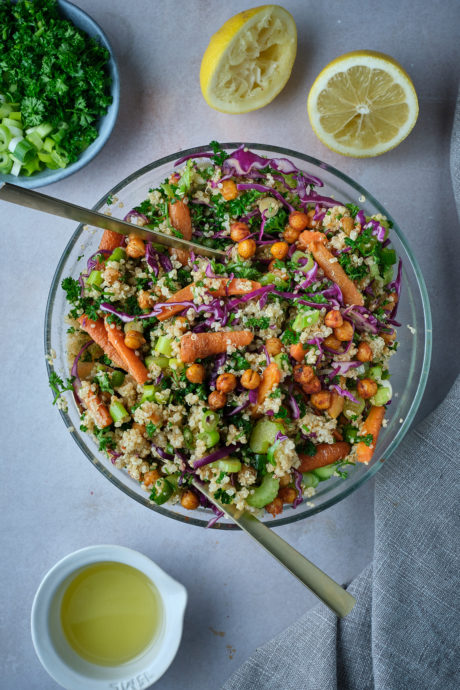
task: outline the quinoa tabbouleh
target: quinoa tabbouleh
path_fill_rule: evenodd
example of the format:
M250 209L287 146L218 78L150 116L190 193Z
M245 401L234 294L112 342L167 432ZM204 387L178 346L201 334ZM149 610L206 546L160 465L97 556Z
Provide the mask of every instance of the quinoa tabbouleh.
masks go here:
M71 306L67 319L69 330L68 347L75 398L81 412L81 429L92 435L118 468L124 468L158 504L177 501L190 510L208 502L190 483L192 478L205 483L217 499L242 511L281 513L286 503L295 507L314 494L317 484L333 475L346 477L346 466L370 462L392 393L387 364L396 347L395 318L401 285L401 262L395 275L396 254L389 241L389 222L381 215L366 217L360 208L318 194L322 181L298 169L287 158L264 158L242 147L229 154L213 141L210 152L179 160L169 178L127 215L128 221L226 251L227 259L220 262L147 242L133 234L127 238L105 230L97 254L91 257L78 280L66 278L61 282Z

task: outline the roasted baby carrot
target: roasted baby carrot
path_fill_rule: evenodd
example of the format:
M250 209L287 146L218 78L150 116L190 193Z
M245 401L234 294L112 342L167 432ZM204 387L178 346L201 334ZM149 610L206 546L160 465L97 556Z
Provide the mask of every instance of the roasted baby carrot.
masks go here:
M123 368L127 370L140 385L145 384L149 375L146 367L136 353L125 345L123 332L117 328L114 324L110 324L106 321L104 321L105 326L109 341L115 349L124 363Z
M281 372L276 362L272 361L265 369L262 375L262 380L257 390L257 403L253 409L253 414L257 413L258 409L262 404L275 385L279 384L281 380Z
M365 436L371 434L373 439L372 444L369 446L362 441L359 442L357 446L357 457L358 461L367 464L372 458L377 442L378 437L383 421L385 414L385 406L372 406L365 421L362 426L360 433L361 436Z
M196 359L200 359L226 352L229 345L233 346L237 348L241 348L251 343L254 336L250 331L244 330L243 331L187 333L181 337L180 347L181 355L181 360L186 363L193 363Z
M328 240L324 233L318 231L314 231L304 230L299 236L298 241L298 245L300 249L306 249L311 242L316 241L324 243Z
M253 291L261 287L259 282L238 278L230 280L227 278L218 278L212 280L218 280L220 284L215 288L209 288L208 291L211 295L218 297L223 297L227 295L242 295ZM177 292L166 301L172 303L176 302L193 301L193 289L196 285L192 283ZM184 305L174 304L170 307L164 307L157 318L161 321L165 320L185 309Z
M295 344L291 344L289 352L290 356L298 362L302 362L304 359L306 354L306 350L303 348L303 344L302 343L299 343Z
M99 250L113 251L114 249L123 245L125 240L124 236L120 234L113 231L108 230L104 230L99 246Z
M312 253L316 261L327 277L338 285L341 290L344 300L347 305L355 305L364 306L364 301L363 296L346 274L336 258L321 242L315 241L309 243L308 248Z
M104 352L114 364L116 367L125 368L124 360L120 357L116 350L109 341L106 329L102 318L99 318L96 322L84 314L82 314L78 319L82 329L101 347Z
M171 223L175 229L179 231L182 235L183 239L191 241L193 231L191 220L190 211L187 205L182 201L177 201L174 203L169 203L169 215Z
M350 453L351 447L349 443L341 441L332 444L322 443L317 445L315 455L311 456L299 453L299 457L301 460L301 464L299 468L300 472L308 472L321 467L326 466L343 459Z
M88 392L85 403L87 408L95 423L100 429L110 426L113 421L108 409L99 396L99 395L90 389Z

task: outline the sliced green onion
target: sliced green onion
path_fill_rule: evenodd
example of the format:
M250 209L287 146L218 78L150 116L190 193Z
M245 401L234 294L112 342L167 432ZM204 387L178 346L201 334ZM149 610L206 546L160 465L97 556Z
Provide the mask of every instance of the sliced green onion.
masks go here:
M32 159L36 157L36 150L34 146L29 142L25 139L21 139L23 140L19 141L13 151L14 156L23 164L29 163Z
M9 130L5 125L1 124L0 125L0 151L8 150L8 146L11 139L11 134Z
M13 162L6 151L2 151L4 152L0 152L0 173L4 174L8 174L11 170L13 163Z
M227 473L232 473L240 471L242 467L242 463L238 460L234 458L227 458L229 459L224 459L213 462L208 465L211 467Z
M209 431L200 433L199 435L199 439L205 442L207 448L210 448L214 446L219 442L220 438L219 432L215 429Z
M154 484L150 495L150 499L154 501L157 505L161 505L167 501L171 496L174 490L172 484L165 478L159 478Z
M321 481L327 480L333 475L336 470L336 464L332 464L326 466L315 469L313 472L317 477Z
M310 487L314 488L318 485L320 480L319 479L313 472L307 472L302 474L302 482L305 487Z
M216 412L209 410L205 410L202 416L201 425L204 431L209 431L214 430L217 426L220 420L219 416Z

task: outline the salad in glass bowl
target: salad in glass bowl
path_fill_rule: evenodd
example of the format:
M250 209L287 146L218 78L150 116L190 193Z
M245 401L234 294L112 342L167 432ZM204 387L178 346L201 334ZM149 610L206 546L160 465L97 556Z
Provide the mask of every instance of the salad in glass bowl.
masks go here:
M236 509L280 515L287 504L294 508L314 495L320 481L345 475L352 465L371 462L392 396L388 364L397 347L395 319L401 290L401 265L391 244L391 223L380 212L369 217L357 206L321 194L322 180L306 172L288 158L260 156L243 146L229 153L214 142L209 151L195 153L178 160L171 173L125 216L130 222L225 251L226 259L217 261L143 240L134 233L127 238L110 231L103 232L99 247L77 279L69 276L61 280L69 303L67 348L75 398L81 413L80 430L91 435L116 466L127 471L155 505L178 502L189 511L207 503L205 498L190 482L205 482L216 498Z

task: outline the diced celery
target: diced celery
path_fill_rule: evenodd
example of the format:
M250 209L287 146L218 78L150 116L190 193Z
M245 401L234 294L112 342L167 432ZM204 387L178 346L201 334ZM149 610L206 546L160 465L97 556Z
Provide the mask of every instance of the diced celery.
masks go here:
M176 358L170 358L168 361L168 366L172 371L176 371L181 369L184 368L184 363L180 360Z
M229 473L239 472L242 467L242 463L238 460L234 458L227 458L229 459L224 459L213 462L209 464L209 467L212 467L224 472Z
M156 391L154 395L154 401L158 403L159 404L165 404L168 402L169 398L169 393L163 390L159 391Z
M373 379L374 380L380 380L382 376L382 368L379 366L371 366L368 372L369 377Z
M99 286L102 284L103 280L102 272L98 270L92 270L90 274L86 280L86 284L90 286Z
M125 408L122 403L116 400L111 403L109 408L109 412L114 422L118 422L125 418L129 416Z
M111 255L109 256L108 261L116 261L118 262L122 260L126 259L126 251L122 247L118 247L113 250L113 251Z
M312 472L307 472L302 474L302 482L305 487L310 487L315 488L318 484L319 482L319 478Z
M37 157L35 156L33 159L24 164L23 165L21 170L28 176L29 176L35 172L40 171L41 171L42 168L41 163Z
M68 158L57 151L51 151L51 156L54 162L61 168L65 168L68 164Z
M278 432L283 430L283 426L279 423L273 422L263 417L262 419L258 420L252 431L249 443L251 450L255 453L266 454L270 446L275 442L275 438Z
M292 329L297 332L300 332L317 323L319 319L319 310L313 309L299 312L292 325Z
M171 339L166 336L160 336L157 341L154 350L164 355L169 358L172 356L172 346Z
M260 284L264 286L273 284L280 289L284 289L288 286L288 282L284 280L279 276L272 273L267 273L262 276L259 280Z
M378 389L374 396L373 395L370 399L371 404L377 406L382 406L386 404L391 400L392 396L392 387L389 381L382 381L381 385L379 385Z
M333 464L315 469L313 472L318 478L321 481L327 480L333 475L336 470L336 465L334 464Z
M13 163L10 173L11 172L12 175L17 176L19 175L22 165L21 162L15 159L14 158Z
M351 419L356 416L359 416L362 412L364 410L365 404L364 400L355 395L355 399L359 402L355 403L347 398L346 398L344 402L343 414L347 419Z
M22 115L20 111L13 111L9 113L8 118L12 120L14 120L20 123L19 127L20 126L23 126L21 125L22 121Z
M154 364L158 366L163 370L167 369L169 365L169 361L167 357L150 355L145 358L145 363L148 368Z
M279 480L268 474L263 477L261 485L253 490L252 494L250 493L247 499L247 503L251 506L257 508L262 508L273 501L277 496L279 488Z
M141 404L146 401L151 402L155 401L156 386L153 384L145 384L143 387L143 394L141 400Z

